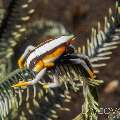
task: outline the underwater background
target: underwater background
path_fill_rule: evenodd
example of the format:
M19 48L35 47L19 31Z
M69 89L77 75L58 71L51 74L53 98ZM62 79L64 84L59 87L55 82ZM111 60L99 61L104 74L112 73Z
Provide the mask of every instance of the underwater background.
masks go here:
M53 22L50 24L55 24L55 26L59 27L58 23L63 26L66 31L70 33L76 34L80 34L80 40L79 40L74 44L77 46L81 46L85 43L87 39L91 34L91 30L92 26L97 26L98 21L100 21L103 26L104 21L104 17L108 15L108 9L112 7L114 11L114 8L115 0L51 0L53 1L45 0L34 0L34 2L30 5L36 9L35 13L32 15L30 20L28 24L29 26L34 28L33 22L38 20L38 23L35 23L36 27L40 20L41 22L41 31L39 39L35 40L36 35L35 37L34 35L34 40L32 39L26 40L25 42L21 40L14 48L14 51L12 59L13 65L12 64L13 69L17 69L17 61L25 49L27 45L31 44L36 45L43 41L48 37L47 34L52 31L43 32L48 28L47 23L49 21ZM108 113L109 111L108 107L109 108L113 109L120 108L120 86L119 88L120 82L120 47L118 44L118 48L114 50L110 60L107 61L107 65L104 67L99 68L100 72L97 76L99 79L104 81L104 84L100 85L98 88L98 100L102 111L105 108ZM67 105L71 110L72 111L66 112L58 111L59 118L56 120L66 120L66 119L70 120L79 114L82 103L83 102L82 93L77 94L71 93L72 98L70 103ZM0 12L2 14L6 11L9 5L12 0L0 0L0 9L4 11ZM99 114L98 120L104 120L108 119L106 114ZM39 120L39 117L29 117L31 116L27 117L28 120ZM19 108L24 110L24 107ZM39 109L38 108L37 113L39 113ZM46 23L42 22L46 20ZM36 31L33 28L34 32ZM55 33L56 35L57 37L57 33ZM25 102L22 106L24 106ZM23 110L23 112L27 112L25 111ZM16 120L18 120L17 118L16 116Z

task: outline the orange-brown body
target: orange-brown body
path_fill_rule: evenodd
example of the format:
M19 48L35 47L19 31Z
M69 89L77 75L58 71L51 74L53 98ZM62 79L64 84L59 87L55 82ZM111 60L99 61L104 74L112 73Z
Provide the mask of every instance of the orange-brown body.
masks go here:
M66 46L60 46L60 47L55 49L53 52L49 53L37 62L35 66L34 67L33 71L38 72L44 68L44 67L47 68L54 66L54 61L58 58L64 53L66 48L64 47Z

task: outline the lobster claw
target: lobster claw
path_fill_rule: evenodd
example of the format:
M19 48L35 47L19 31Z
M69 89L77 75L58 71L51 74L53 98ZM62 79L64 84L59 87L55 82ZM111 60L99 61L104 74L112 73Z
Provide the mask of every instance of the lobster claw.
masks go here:
M18 83L10 87L22 87L30 85L30 83L28 82L23 81L19 81Z

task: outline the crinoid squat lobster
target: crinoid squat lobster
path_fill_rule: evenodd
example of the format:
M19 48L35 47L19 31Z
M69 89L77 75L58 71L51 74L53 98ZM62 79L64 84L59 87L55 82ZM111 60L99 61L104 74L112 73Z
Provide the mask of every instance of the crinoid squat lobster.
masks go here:
M95 78L95 74L94 74L93 70L89 61L85 55L78 55L74 53L74 48L72 45L72 41L76 39L75 38L72 34L71 36L62 36L58 38L51 40L47 41L47 42L40 45L36 47L31 46L27 47L27 48L24 53L18 61L18 64L20 68L26 68L30 69L36 73L36 77L34 79L27 82L21 81L13 86L13 87L17 87L33 85L39 81L43 76L46 72L47 70L55 66L55 64L59 63L62 64L62 63L64 64L70 62L76 62L76 63L81 65L81 69L86 72L86 70L91 79L93 79ZM56 78L58 78L58 76L54 76L54 78L52 82L47 84L46 83L42 83L44 88L52 88L57 87L61 85L60 81ZM62 61L64 62L61 62Z

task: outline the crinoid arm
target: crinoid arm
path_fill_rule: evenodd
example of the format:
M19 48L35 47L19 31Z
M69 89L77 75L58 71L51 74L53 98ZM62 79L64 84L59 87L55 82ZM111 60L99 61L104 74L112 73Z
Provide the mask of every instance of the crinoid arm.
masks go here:
M0 57L1 61L0 62L0 68L2 68L4 69L0 71L4 71L4 75L5 75L11 71L12 71L13 65L12 67L12 62L11 58L14 54L14 50L13 50L16 45L21 41L20 39L24 34L27 30L27 24L31 17L31 16L35 11L34 6L31 6L32 2L28 2L28 0L10 0L10 2L7 9L6 8L6 13L3 18L1 22L0 29Z

